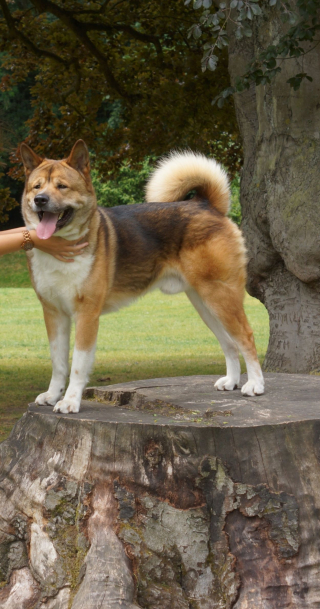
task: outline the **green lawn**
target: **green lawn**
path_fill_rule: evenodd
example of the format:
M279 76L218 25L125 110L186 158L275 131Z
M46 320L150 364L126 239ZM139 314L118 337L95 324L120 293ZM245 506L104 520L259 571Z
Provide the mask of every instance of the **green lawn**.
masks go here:
M89 384L104 385L137 379L198 374L225 374L224 357L217 341L198 316L183 293L169 298L157 290L127 308L101 318L95 366ZM0 258L0 301L1 319L0 376L1 395L0 400L0 440L7 437L14 423L26 409L28 402L33 401L37 394L46 390L50 379L51 368L48 343L40 305L32 289L30 284L25 266L25 254L20 253ZM246 311L254 332L259 356L262 362L267 347L268 339L268 317L265 308L256 299L246 296Z

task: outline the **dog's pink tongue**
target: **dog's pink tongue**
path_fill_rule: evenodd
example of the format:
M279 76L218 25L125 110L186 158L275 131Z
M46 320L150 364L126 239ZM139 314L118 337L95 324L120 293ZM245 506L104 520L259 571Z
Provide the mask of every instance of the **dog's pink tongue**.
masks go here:
M50 212L44 212L41 220L36 229L37 236L41 239L46 239L50 238L53 234L55 230L58 219L59 214L55 214Z

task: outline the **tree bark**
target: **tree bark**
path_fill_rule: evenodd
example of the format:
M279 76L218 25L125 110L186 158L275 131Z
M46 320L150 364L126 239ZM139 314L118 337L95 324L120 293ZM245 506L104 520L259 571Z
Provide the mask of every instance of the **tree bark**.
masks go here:
M320 159L320 45L311 50L307 47L308 53L299 59L287 59L281 62L281 71L272 84L256 87L235 96L236 111L244 145L244 163L241 181L241 203L243 211L243 229L249 252L248 291L265 304L270 316L270 340L265 362L265 369L293 372L311 371L320 368L320 327L319 323L320 257L319 239L320 229L319 203L320 199L319 173ZM244 73L248 62L269 45L278 40L287 27L281 23L277 10L266 6L263 10L263 16L256 20L252 39L237 40L231 35L229 66L232 82ZM299 72L306 72L313 78L313 82L304 81L298 91L294 91L286 81Z
M68 415L54 414L51 408L32 405L15 427L9 439L0 445L0 609L278 609L319 608L320 596L320 488L320 452L319 377L269 374L266 380L266 394L256 399L244 398L240 392L213 392L214 376L149 380L87 391L92 400L84 400L80 414Z

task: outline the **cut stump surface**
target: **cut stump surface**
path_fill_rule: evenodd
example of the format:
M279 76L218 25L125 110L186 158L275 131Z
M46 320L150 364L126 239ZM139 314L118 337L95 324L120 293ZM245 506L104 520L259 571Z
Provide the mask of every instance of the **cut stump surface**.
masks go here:
M0 609L293 609L320 608L320 377L306 375L266 374L266 394L255 398L244 398L240 392L217 392L212 388L217 377L204 376L157 379L87 389L80 413L71 415L53 413L52 408L32 405L15 427L9 439L0 445Z

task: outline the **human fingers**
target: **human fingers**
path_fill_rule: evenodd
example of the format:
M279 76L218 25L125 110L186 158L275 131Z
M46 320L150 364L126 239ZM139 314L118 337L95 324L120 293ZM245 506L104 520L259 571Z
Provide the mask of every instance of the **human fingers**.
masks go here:
M53 256L54 257L59 260L67 263L72 262L74 262L74 259L70 257L66 257L60 254L52 254Z
M70 241L62 238L55 238L60 240L59 241L59 242L62 246L62 244L68 248L72 247L73 248L82 248L86 247L89 243L90 242L82 242L78 239Z
M69 255L75 256L79 256L80 255L83 253L83 249L81 249L75 250L75 247L72 251L68 252ZM67 252L66 254L62 254L64 255L67 255Z
M84 244L82 244L71 246L67 246L58 252L62 255L67 257L81 255L83 252L83 248L87 247L88 243Z
M87 247L88 243L84 243L86 244L70 245L69 244L64 247L59 249L61 250L58 252L62 255L66 255L71 254L78 255L82 253L84 248Z
M89 245L89 243L87 242L83 243L79 243L75 245L72 245L69 247L73 249L71 250L80 250L80 251Z

